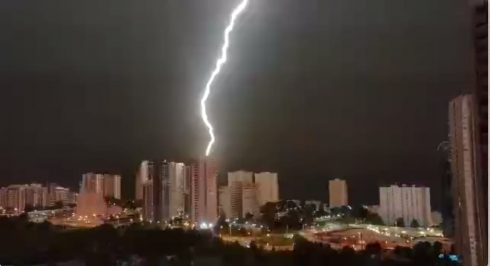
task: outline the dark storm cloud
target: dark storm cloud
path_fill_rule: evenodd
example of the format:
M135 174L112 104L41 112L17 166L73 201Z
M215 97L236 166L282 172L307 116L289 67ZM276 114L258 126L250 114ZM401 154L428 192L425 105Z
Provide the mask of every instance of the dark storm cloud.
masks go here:
M469 55L464 1L419 0L413 1L345 1L251 0L251 5L234 32L229 63L216 83L210 100L211 118L215 125L218 138L215 153L227 169L279 170L283 197L326 198L325 185L330 177L344 177L349 181L351 199L355 202L377 202L377 185L401 182L430 185L437 194L439 164L436 149L438 143L447 138L447 101L467 87L469 68L466 61ZM228 13L236 1L215 0L197 1L119 1L2 1L0 8L0 117L1 121L0 180L2 184L35 180L53 180L74 186L82 172L93 170L122 172L127 180L131 178L139 159L160 157L175 158L196 157L203 152L207 136L198 114L198 98L218 51Z

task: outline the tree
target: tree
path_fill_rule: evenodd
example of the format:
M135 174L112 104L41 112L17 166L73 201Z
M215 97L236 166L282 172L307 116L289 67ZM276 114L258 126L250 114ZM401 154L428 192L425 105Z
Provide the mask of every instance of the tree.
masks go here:
M405 227L404 220L402 217L400 217L396 219L396 226L401 227Z
M243 218L247 221L251 221L253 219L254 215L252 213L248 212L244 215L246 216Z
M261 215L261 222L265 224L270 228L273 228L276 220L277 207L276 203L270 202L265 203L260 209Z
M410 224L411 227L414 228L420 227L419 222L415 219L413 219Z
M369 212L367 217L366 220L367 223L377 225L384 225L383 219L377 213L373 213Z

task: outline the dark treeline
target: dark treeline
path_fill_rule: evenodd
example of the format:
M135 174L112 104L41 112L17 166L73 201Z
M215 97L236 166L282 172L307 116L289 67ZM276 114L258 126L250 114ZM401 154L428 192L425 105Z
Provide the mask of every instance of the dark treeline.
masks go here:
M123 228L115 228L109 225L103 225L90 229L69 229L55 227L48 223L35 224L27 222L26 218L21 216L16 218L0 218L0 265L27 265L34 264L55 265L59 262L77 260L89 265L130 265L137 257L141 265L229 265L246 266L251 265L310 266L331 265L355 266L360 265L375 266L408 265L406 266L452 265L447 257L439 258L442 251L439 244L420 243L413 248L398 248L387 257L378 244L369 244L364 252L356 252L348 247L338 251L322 245L310 243L299 237L295 241L294 251L286 251L268 252L258 249L253 242L249 249L236 244L226 245L209 232L187 231L178 229L162 230L136 224Z

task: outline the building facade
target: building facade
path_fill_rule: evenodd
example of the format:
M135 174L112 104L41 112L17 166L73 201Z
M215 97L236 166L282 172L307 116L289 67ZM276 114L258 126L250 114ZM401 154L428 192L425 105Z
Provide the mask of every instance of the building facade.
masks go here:
M255 182L257 191L257 195L258 205L261 206L265 205L268 202L275 202L279 201L279 193L278 174L270 172L262 172L254 174L255 178Z
M220 186L218 192L218 203L219 215L222 216L227 217L231 217L231 196L229 186Z
M103 183L104 197L109 197L117 199L121 199L121 176L119 175L104 174L103 177Z
M244 183L242 186L242 194L241 192L242 198L242 210L241 217L245 217L248 215L252 215L255 217L257 217L259 213L259 206L258 202L256 185L252 183Z
M452 183L453 191L455 223L455 239L456 249L463 255L464 265L472 266L481 265L486 258L486 227L486 209L487 199L482 191L483 187L482 176L479 170L480 166L477 158L479 158L477 133L478 129L475 118L475 99L474 95L461 95L451 101L449 105L449 134L451 150L451 165L453 181Z
M213 159L205 158L191 165L190 171L191 189L191 220L194 222L199 224L204 223L216 223L218 216L218 193L217 182L218 168L217 164Z
M339 179L332 179L334 180L329 180L329 207L331 208L335 207L339 207L348 205L348 195L347 184L345 180Z
M426 187L407 186L403 185L403 186L392 185L392 186L379 188L379 213L381 217L387 225L394 225L398 218L403 218L405 226L409 226L413 220L417 221L420 226L428 226L432 225L431 216L430 193L430 188Z
M231 210L229 211L231 212L229 217L236 218L243 217L243 186L246 185L253 184L253 173L246 171L237 171L233 172L228 172L228 185L230 193Z

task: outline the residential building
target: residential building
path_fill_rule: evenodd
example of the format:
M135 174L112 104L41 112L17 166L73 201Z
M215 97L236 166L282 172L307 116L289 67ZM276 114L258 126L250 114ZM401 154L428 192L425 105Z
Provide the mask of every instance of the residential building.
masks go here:
M231 207L231 212L230 217L235 218L243 217L243 198L242 194L244 185L253 184L253 173L246 171L237 171L233 172L228 172L228 186L230 191Z
M345 180L339 179L332 179L334 180L329 180L329 207L331 208L344 206L348 205L348 195L347 184Z
M403 218L404 223L406 226L410 225L413 220L417 220L418 224L422 226L428 226L432 224L431 219L430 188L426 187L407 186L405 185L402 186L392 185L388 187L379 187L379 199L380 203L379 208L379 214L386 224L391 225L395 224L398 218Z
M231 197L230 190L229 186L220 186L218 192L218 204L219 214L220 216L231 217Z
M213 223L217 221L218 215L218 194L217 181L218 169L217 164L214 160L207 158L199 160L197 163L192 164L190 168L191 190L191 220L194 222L199 224L204 223Z
M241 199L242 205L242 210L241 217L246 217L248 213L256 217L259 213L259 207L257 197L257 192L256 185L252 183L243 183L242 186L242 201Z
M169 188L168 192L169 196L168 197L169 201L168 204L169 214L169 218L180 216L184 215L185 201L184 195L185 177L185 167L184 163L174 162L168 162L168 180Z
M119 175L105 174L103 176L103 183L104 197L108 197L117 199L121 199L121 176Z
M145 184L148 182L149 178L148 167L149 169L149 161L145 160L140 163L140 165L139 169L136 175L135 184L135 199L138 200L143 200L143 192Z
M455 225L455 243L457 251L463 256L464 261L464 265L474 266L486 264L487 256L486 252L487 244L487 240L486 236L487 232L487 208L488 200L485 193L486 183L482 178L481 165L478 158L481 158L477 136L479 129L476 122L475 115L476 106L474 95L461 95L452 100L449 105L449 132L451 151L451 165L453 180L452 184L453 190Z
M263 206L268 202L275 202L279 201L279 194L278 175L277 173L267 172L254 173L255 178L255 182L257 190L257 198L259 206Z

